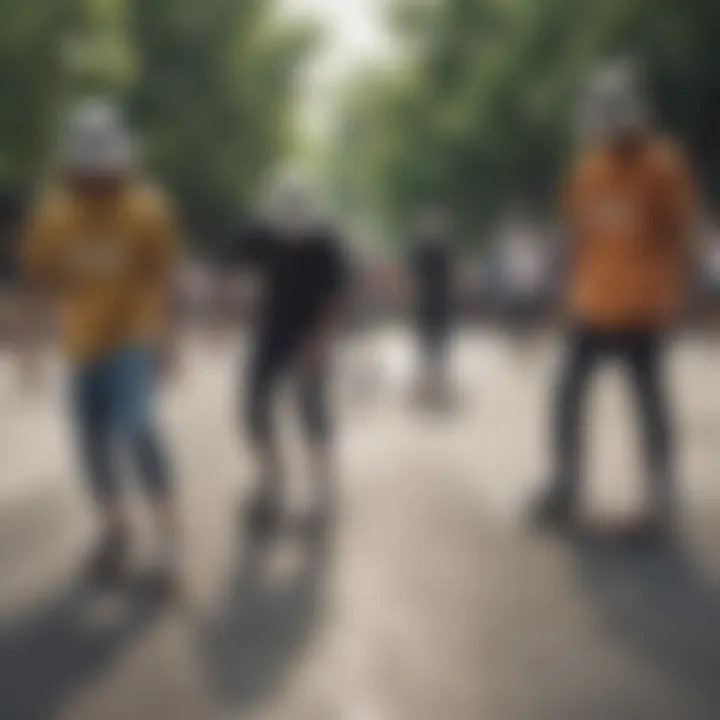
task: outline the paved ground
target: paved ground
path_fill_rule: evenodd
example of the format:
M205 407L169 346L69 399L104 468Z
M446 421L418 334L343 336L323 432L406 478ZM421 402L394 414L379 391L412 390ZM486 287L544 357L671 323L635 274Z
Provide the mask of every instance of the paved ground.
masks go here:
M687 533L680 549L630 554L602 543L570 545L525 532L519 519L545 470L544 437L549 386L558 352L549 338L523 354L504 337L476 334L463 336L455 365L461 405L453 414L430 416L413 411L406 398L413 371L411 348L399 330L373 336L371 346L349 348L338 389L344 518L337 539L321 548L286 539L259 548L245 542L236 508L247 491L250 468L235 433L235 352L189 342L182 377L166 391L162 408L180 477L187 538L184 599L173 608L155 608L133 594L101 600L83 595L73 574L92 531L91 516L72 463L71 438L61 421L62 385L55 370L46 390L33 398L16 391L9 367L0 366L0 450L4 470L0 493L0 714L1 720L210 720L232 718L271 720L712 720L720 715L720 562L717 551L720 511L720 388L716 376L720 350L689 341L674 349L670 367L677 404ZM592 459L586 505L590 516L629 513L643 499L629 407L611 370L594 401ZM375 391L360 382L369 358L381 371ZM298 477L291 503L302 503L302 462L290 437ZM138 506L138 563L146 546L146 518Z

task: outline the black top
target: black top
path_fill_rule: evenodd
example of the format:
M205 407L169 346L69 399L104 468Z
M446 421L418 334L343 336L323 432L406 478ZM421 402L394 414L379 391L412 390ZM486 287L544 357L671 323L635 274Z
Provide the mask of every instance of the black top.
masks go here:
M453 287L453 257L452 250L446 244L423 239L415 246L411 260L411 270L416 281L418 290L417 300L421 314L429 314L446 313L450 311Z
M349 280L349 273L340 241L331 230L319 229L304 236L290 240L281 237L277 231L262 225L255 225L240 233L227 254L226 261L230 267L249 269L259 274L262 286L260 306L258 310L257 322L262 330L283 335L300 336L313 328L334 300L344 292Z

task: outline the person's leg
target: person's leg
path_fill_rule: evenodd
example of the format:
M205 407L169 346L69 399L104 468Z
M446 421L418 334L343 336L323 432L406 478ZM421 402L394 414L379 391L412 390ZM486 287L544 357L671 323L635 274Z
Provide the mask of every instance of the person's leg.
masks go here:
M542 523L563 523L570 520L576 504L584 458L583 447L583 410L588 381L592 370L604 351L605 343L602 335L590 330L576 329L571 332L567 342L566 356L561 370L556 399L553 433L554 472L553 483L537 510L537 520Z
M88 571L92 578L101 581L116 579L122 571L126 553L128 532L126 519L120 499L120 490L113 455L112 430L107 379L104 366L100 363L89 366L77 368L72 379L73 413L79 447L84 468L99 513L101 528L101 538L90 559Z
M629 336L625 344L624 358L629 367L636 391L643 431L648 474L651 480L651 487L653 508L651 514L654 519L668 524L671 520L674 507L674 489L669 411L665 385L662 376L662 348L663 340L659 332L634 333Z
M113 423L119 436L131 453L136 464L140 482L150 501L157 535L160 560L163 566L172 571L177 560L179 540L179 518L170 473L168 459L160 437L154 413L156 365L152 351L148 348L133 348L120 353L112 360L111 381Z
M311 370L304 370L297 376L302 425L309 452L316 511L315 516L322 520L326 519L334 506L335 484L334 461L332 443L332 425L329 407L329 387L330 381L328 369L324 364Z
M272 528L278 521L283 488L283 474L279 451L277 445L273 414L273 399L284 369L286 353L282 343L277 338L267 337L259 340L251 359L247 376L245 414L247 433L258 465L259 483L256 497L251 507L250 521L253 530L263 532Z

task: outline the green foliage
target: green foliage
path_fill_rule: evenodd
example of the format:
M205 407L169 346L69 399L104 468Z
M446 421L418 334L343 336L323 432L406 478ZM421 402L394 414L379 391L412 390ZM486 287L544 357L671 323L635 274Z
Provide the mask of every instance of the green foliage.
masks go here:
M312 35L305 27L285 31L272 26L268 3L251 0L133 0L131 33L134 37L140 65L139 80L130 97L136 124L145 130L146 150L151 164L170 184L182 206L190 229L212 240L223 237L254 199L264 172L286 149L292 85L299 63L311 45Z
M54 140L55 126L67 79L62 60L64 35L76 20L77 3L72 0L0 0L0 84L3 89L0 99L0 183L5 190L22 190L28 187L43 167Z
M329 160L329 185L340 208L353 217L371 222L380 217L389 237L405 237L408 223L423 203L446 203L468 241L478 241L508 204L518 202L551 209L559 175L572 149L572 108L577 89L588 69L601 58L628 54L644 62L663 125L682 138L696 159L702 184L712 203L720 194L720 84L714 74L720 63L720 3L710 0L386 0L400 47L401 63L395 72L366 72L349 91L338 117ZM110 93L126 101L151 169L174 191L192 236L207 245L224 236L255 201L266 173L288 150L296 74L317 38L311 28L281 25L274 16L275 0L0 0L0 189L25 191L38 179L51 159L61 113L73 97L87 93Z
M50 161L57 139L58 120L73 97L99 93L117 97L127 105L150 169L164 181L175 194L191 235L207 244L226 235L255 198L266 170L286 152L290 140L289 125L294 79L316 36L310 27L279 25L273 14L274 0L0 0L0 74L4 91L0 104L0 183L11 189L26 189L36 182Z
M605 0L591 3L574 0L452 0L420 3L411 0L395 0L391 14L408 59L401 72L364 78L345 106L335 142L352 170L334 174L345 204L382 215L392 233L399 233L423 203L443 202L451 209L463 234L471 241L482 238L489 226L508 204L516 201L544 208L552 208L558 179L572 146L573 106L578 87L590 67L599 60L618 55L631 56L645 65L663 125L681 136L699 160L705 186L713 198L720 190L720 142L717 131L720 120L720 86L713 74L720 61L720 6L712 0ZM355 142L349 145L342 137L350 126Z

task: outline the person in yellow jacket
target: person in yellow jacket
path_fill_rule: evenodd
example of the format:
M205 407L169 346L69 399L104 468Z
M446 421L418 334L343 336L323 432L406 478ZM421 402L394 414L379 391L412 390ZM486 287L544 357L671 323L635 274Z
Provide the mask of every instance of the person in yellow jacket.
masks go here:
M113 452L118 439L132 455L153 507L158 539L158 578L174 580L177 545L177 527L168 464L152 413L152 402L158 363L171 346L170 307L179 242L174 215L159 189L140 179L135 170L131 142L117 107L100 99L83 100L69 115L61 156L61 173L57 183L41 195L29 217L20 257L32 297L51 301L58 311L63 345L71 368L73 416L85 468L99 509L102 528L100 542L90 558L88 571L95 581L114 582L122 578L127 563L128 527L120 495L120 467Z
M628 368L635 387L644 431L648 470L652 481L652 509L629 530L654 536L670 528L674 507L670 422L662 374L662 352L670 330L682 308L689 258L693 199L689 169L681 151L650 129L642 88L633 67L617 62L599 69L591 80L585 105L590 141L572 171L563 196L562 211L568 244L567 251L565 309L570 322L567 356L560 383L555 430L555 481L537 509L537 521L563 526L571 520L577 499L581 463L582 406L590 377L599 361L609 356L617 358Z

